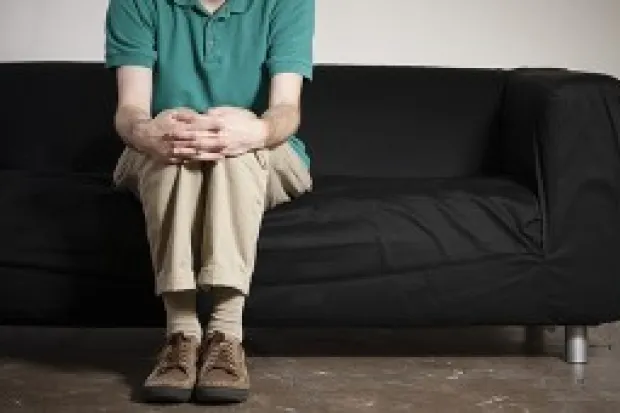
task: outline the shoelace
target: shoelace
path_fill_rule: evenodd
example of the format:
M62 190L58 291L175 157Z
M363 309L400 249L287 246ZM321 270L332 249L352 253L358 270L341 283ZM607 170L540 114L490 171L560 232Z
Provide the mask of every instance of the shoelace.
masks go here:
M192 348L191 341L181 335L178 335L171 337L170 341L165 348L161 358L161 365L159 371L160 373L164 373L168 371L177 369L180 370L186 374L189 374L192 357Z
M238 363L235 356L235 349L232 342L228 340L221 334L215 333L208 344L209 351L205 363L206 371L218 369L225 371L227 373L237 377L239 375L237 367Z

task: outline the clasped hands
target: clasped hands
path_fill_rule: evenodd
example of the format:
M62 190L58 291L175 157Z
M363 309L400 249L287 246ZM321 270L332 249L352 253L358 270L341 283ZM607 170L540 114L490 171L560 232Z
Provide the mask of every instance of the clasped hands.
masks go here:
M209 110L205 113L199 113L191 109L185 108L172 109L161 112L157 117L144 123L138 133L141 149L156 158L164 162L175 164L191 161L216 161L226 157L234 157L265 146L268 133L267 123L248 110L234 107L217 107Z

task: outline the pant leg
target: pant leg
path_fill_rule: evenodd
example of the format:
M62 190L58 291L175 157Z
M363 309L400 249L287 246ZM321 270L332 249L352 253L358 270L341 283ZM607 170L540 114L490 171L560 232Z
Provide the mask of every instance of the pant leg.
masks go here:
M284 144L268 152L269 160L269 174L268 181L266 207L270 209L282 203L288 202L296 198L304 193L312 190L313 182L308 168L289 144Z
M205 163L192 163L181 165L168 165L154 161L128 147L120 158L114 174L114 180L117 185L127 187L137 195L143 208L147 233L155 276L156 293L189 290L196 289L194 265L195 259L193 252L195 245L196 223L200 221L198 214L204 210L204 195L203 186L205 170Z
M312 183L308 170L287 142L272 150L262 150L219 161L213 165L208 179L203 230L202 269L198 276L198 283L202 286L214 286L235 288L244 294L248 294L255 263L258 237L263 215L265 210L292 199L311 189Z

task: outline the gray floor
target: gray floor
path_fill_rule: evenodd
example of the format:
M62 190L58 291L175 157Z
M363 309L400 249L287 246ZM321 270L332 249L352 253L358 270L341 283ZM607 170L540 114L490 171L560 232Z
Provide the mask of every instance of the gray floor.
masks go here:
M149 368L162 333L157 330L123 329L106 330L22 328L0 327L0 412L84 413L107 412L268 412L272 413L403 412L517 412L620 413L620 353L614 344L620 337L620 326L608 325L591 331L590 363L586 367L566 365L562 360L563 329L545 332L543 344L525 346L522 328L487 328L393 331L380 330L288 331L252 330L247 333L253 391L250 401L240 406L198 407L191 404L175 406L149 406L136 401L135 391Z

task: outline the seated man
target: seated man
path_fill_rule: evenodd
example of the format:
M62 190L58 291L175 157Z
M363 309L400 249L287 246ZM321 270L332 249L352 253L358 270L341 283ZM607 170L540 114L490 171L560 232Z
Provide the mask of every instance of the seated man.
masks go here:
M143 386L146 401L188 402L194 390L197 402L240 402L248 397L249 382L242 342L242 314L254 267L260 223L266 209L295 198L312 188L308 160L303 143L294 136L300 123L300 98L303 80L312 75L312 41L314 30L314 0L110 0L106 24L106 66L117 69L118 101L115 125L126 146L114 173L115 184L132 189L143 206L155 277L156 293L162 297L167 317L167 339L156 364ZM196 288L209 290L215 305L204 336L196 311Z

